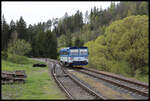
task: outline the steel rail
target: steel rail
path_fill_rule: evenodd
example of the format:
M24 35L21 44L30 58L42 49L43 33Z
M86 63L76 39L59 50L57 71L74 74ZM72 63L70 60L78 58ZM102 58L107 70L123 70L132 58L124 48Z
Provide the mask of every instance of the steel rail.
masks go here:
M63 71L67 74L68 74L69 77L74 81L81 86L90 93L95 96L96 96L97 99L101 99L105 100L107 99L96 92L94 91L90 88L78 80L70 74L70 73L63 69Z
M66 73L64 77L68 76L66 77L68 77L81 87L93 96L97 97L96 98L96 99L100 99L104 100L107 99L96 92L92 90L92 89L88 87L80 81L78 80L70 74L65 70L64 71L63 67L60 68L65 72L63 73ZM76 99L72 96L74 95L70 95L72 94L64 87L63 83L58 80L57 77L61 76L60 75L56 75L56 71L55 70L56 64L59 64L61 67L61 64L60 63L55 61L55 64L51 72L56 82L62 90L66 93L67 97L73 100L74 99Z
M100 74L111 77L117 79L127 82L140 86L141 86L148 89L149 87L149 85L147 84L142 83L134 81L120 77L118 77L114 75L104 73L100 71L92 70L94 69L84 68L85 69L89 71L94 72L98 74Z
M54 66L52 70L51 69L51 73L53 77L58 85L66 94L69 99L73 100L74 99L73 96L68 92L70 91L67 91L63 84L58 80L55 72L55 68L56 64L54 64Z
M121 84L112 80L109 80L105 78L91 74L92 73L86 73L88 72L78 70L78 72L81 72L94 77L105 81L116 85L120 87L122 87L130 90L134 92L136 92L141 95L144 96L148 97L148 93L146 92L144 92L140 90L138 90L134 88L127 86L123 84Z

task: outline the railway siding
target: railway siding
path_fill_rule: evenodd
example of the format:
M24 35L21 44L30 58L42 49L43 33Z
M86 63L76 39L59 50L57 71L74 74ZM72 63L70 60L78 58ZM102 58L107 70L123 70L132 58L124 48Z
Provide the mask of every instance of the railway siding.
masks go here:
M119 80L120 80L134 84L141 86L143 86L145 88L149 88L149 85L146 83L141 82L136 80L130 79L127 78L119 75L115 75L115 74L102 71L98 71L93 69L87 68L83 68L86 69L88 71L90 71L100 74L113 78L115 78Z
M102 94L104 95L102 96L104 96L108 99L137 99L133 97L128 94L125 94L124 92L124 94L114 90L111 88L107 86L106 85L102 80L99 80L90 76L82 74L83 73L72 71L72 74L76 76L85 82L89 85L90 85L97 90Z
M98 71L88 70L88 73L87 70L88 69L84 68L86 70L78 70L81 72L88 74L92 76L94 76L98 78L114 84L118 86L122 87L136 93L140 94L140 95L148 97L148 92L149 92L147 87L149 86L146 84L134 81L132 82L130 79L120 77L122 78L119 78L119 76L113 75L106 73L106 76L104 72L101 73L101 71ZM128 81L129 80L129 83Z
M137 99L140 99L138 98L143 99L147 99L148 97L148 89L142 88L143 87L139 87L139 85L136 87L137 86L124 81L123 82L116 79L114 79L110 77L104 76L100 74L97 74L91 71L86 71L88 70L81 68L83 69L77 69L79 70L74 69L78 72L80 72L86 75L89 75L91 77L97 78L113 85L113 86L117 86L117 88L120 88L124 90L127 90L126 94L127 92L128 94L137 96ZM142 90L144 89L144 91Z

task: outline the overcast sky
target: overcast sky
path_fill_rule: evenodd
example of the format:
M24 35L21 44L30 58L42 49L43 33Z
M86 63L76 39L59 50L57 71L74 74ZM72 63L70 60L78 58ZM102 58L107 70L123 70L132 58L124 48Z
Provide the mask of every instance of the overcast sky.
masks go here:
M76 2L57 2L22 2L4 2L3 0L2 5L2 16L4 13L5 20L6 18L7 23L11 23L9 22L13 19L16 23L16 20L19 20L20 16L23 16L23 18L27 24L27 25L32 24L37 24L39 22L45 22L50 19L55 18L60 18L64 16L65 12L69 13L68 14L68 15L72 15L76 13L77 9L78 10L82 11L84 17L85 13L85 12L87 9L90 13L91 8L93 8L95 6L99 8L102 7L102 9L105 9L110 6L111 1L97 1L91 2L93 1L83 2L80 1ZM117 1L116 3L118 3Z

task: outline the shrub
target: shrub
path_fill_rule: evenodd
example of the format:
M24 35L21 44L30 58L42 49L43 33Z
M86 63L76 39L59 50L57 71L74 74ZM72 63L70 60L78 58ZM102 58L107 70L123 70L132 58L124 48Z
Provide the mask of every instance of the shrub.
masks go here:
M123 76L131 77L132 72L130 67L128 63L129 62L127 62L124 60L120 61L113 61L112 64L111 68L111 72L118 74L125 75Z
M2 59L6 60L8 56L7 52L5 51L0 52L3 54L1 54L2 58Z
M90 66L94 66L94 68L97 68L101 70L114 72L117 73L134 77L136 75L147 75L148 73L148 63L149 65L148 58L148 54L149 56L148 50L149 46L148 33L148 16L145 15L141 16L137 15L139 16L130 16L123 19L112 22L106 29L104 35L100 35L96 40L87 42L83 45L87 46L90 54L89 55L89 62Z
M8 52L14 54L20 55L24 55L30 51L31 51L32 48L31 47L30 43L25 41L26 40L21 40L19 39L15 41L14 44L9 43L11 44L9 44Z
M23 56L16 55L14 54L10 54L9 52L7 60L14 63L19 64L25 64L29 63L29 61L27 57Z
M148 16L142 15L144 16L131 16L124 18L124 19L113 22L109 27L107 27L105 34L106 38L105 38L107 46L110 51L109 52L113 57L113 59L119 61L123 59L127 61L129 64L133 75L135 75L135 71L138 69L142 68L142 67L146 67L148 64L148 45L149 47L148 38ZM148 69L147 68L143 68L143 69L143 71L147 71L144 69Z

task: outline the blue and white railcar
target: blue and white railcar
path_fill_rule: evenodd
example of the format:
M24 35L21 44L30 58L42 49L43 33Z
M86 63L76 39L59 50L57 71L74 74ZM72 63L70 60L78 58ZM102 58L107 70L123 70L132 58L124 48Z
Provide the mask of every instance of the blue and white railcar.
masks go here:
M77 65L75 66L80 65L87 65L88 63L88 48L86 47L78 47L80 48L76 47L66 47L68 48L64 48L60 50L60 61L67 66L72 66Z

